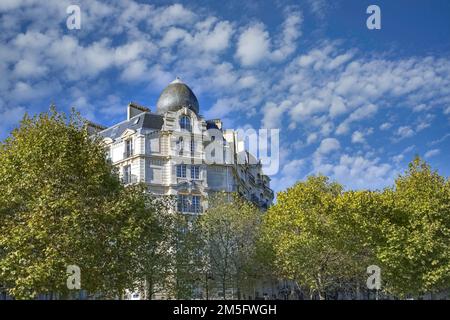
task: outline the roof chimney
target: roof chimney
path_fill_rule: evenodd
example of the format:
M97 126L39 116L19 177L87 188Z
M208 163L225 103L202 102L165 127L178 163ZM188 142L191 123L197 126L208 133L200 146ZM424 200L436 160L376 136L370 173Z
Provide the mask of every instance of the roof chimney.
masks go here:
M150 112L150 109L138 104L134 102L130 102L128 105L127 110L127 120L129 120L134 117L141 113L148 112Z
M89 135L93 135L106 129L106 127L95 123L90 121L86 121L85 124L87 130Z

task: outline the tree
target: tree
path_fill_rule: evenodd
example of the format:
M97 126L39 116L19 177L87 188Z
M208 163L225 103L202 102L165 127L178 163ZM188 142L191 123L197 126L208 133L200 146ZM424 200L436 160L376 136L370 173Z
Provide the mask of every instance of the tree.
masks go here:
M158 285L164 280L159 278L163 273L167 255L165 244L165 225L169 204L164 197L161 198L148 193L146 184L138 184L121 189L121 193L116 195L116 199L111 199L104 205L103 214L109 219L98 224L99 229L96 234L98 240L101 244L96 250L92 260L92 265L97 267L101 260L101 268L96 267L100 272L95 275L98 283L103 285L94 292L104 293L107 298L122 298L126 289L140 290L146 282L152 279L159 279L151 284ZM147 289L154 290L154 286Z
M331 291L333 286L341 281L340 277L346 274L346 267L348 263L348 257L336 247L336 225L333 218L334 201L342 193L342 188L339 184L330 182L325 176L311 176L304 182L300 182L284 192L280 192L277 197L277 204L270 208L264 220L262 240L271 248L273 263L280 278L288 279L305 286L310 290L311 297L317 294L320 299L325 299L327 291Z
M199 218L200 228L206 255L211 269L207 271L205 278L208 279L208 272L210 273L215 282L220 285L222 295L226 300L226 290L234 287L237 291L237 298L241 300L243 288L255 279L254 265L255 259L255 251L262 214L254 205L236 195L228 195L224 193L218 193L210 197L208 211Z
M391 210L386 211L382 224L381 232L385 240L377 250L377 256L380 261L387 290L401 297L410 296L419 296L425 293L431 293L449 289L450 283L450 181L439 175L436 171L432 171L429 165L417 157L409 164L408 170L395 181L395 188L384 190L384 198L389 202Z
M20 125L0 146L0 280L9 294L17 298L32 298L44 293L56 293L65 298L71 293L66 286L67 278L66 269L68 265L78 265L81 270L82 288L90 293L103 294L107 297L121 297L125 289L133 286L136 281L135 267L138 260L136 246L143 237L148 240L147 233L155 228L155 215L158 208L148 204L144 186L125 188L121 183L111 164L106 160L104 150L100 141L89 136L80 117L73 111L69 118L52 108L50 112L31 117L25 116Z
M382 289L386 294L401 297L411 296L417 297L427 293L441 292L448 289L450 284L450 181L431 170L430 166L417 157L410 165L405 174L398 177L393 188L387 188L382 191L352 191L342 192L342 188L336 183L330 183L327 177L310 177L304 182L300 182L286 191L279 193L277 204L270 209L263 223L261 245L265 250L265 255L280 277L289 279L318 293L319 298L323 299L335 292L349 292L351 297L366 290L364 284L367 277L365 271L368 266L374 264L381 267Z
M189 299L195 297L199 298L197 290L201 285L203 279L202 275L204 268L204 255L198 221L197 217L183 214L178 214L174 231L175 236L173 245L174 249L173 270L174 285L172 289L172 295L178 299Z
M336 231L334 246L338 250L347 258L346 268L347 274L344 284L338 289L345 292L351 297L359 298L364 292L368 293L366 286L367 275L366 272L368 266L372 265L376 265L380 266L380 261L377 256L377 251L380 246L385 240L382 233L384 226L382 222L386 214L392 210L390 204L379 191L372 191L363 190L359 191L348 191L343 193L336 198L333 216Z
M137 261L136 262L137 278L140 279L140 285L144 290L146 299L151 300L156 293L167 291L170 285L170 280L172 273L173 255L170 249L173 245L174 241L174 231L176 227L176 213L172 212L173 204L173 198L162 196L151 196L147 193L148 199L148 207L154 209L154 214L150 215L154 220L154 224L147 224L150 228L139 233L140 237L139 242L135 248Z

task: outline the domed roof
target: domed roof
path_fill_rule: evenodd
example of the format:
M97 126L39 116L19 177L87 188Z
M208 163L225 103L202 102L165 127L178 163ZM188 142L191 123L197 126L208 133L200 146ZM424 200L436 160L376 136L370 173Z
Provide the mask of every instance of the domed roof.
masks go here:
M162 114L168 111L176 111L183 107L186 107L198 114L199 110L199 104L197 99L195 95L190 88L177 77L177 78L168 85L162 92L157 102L157 113Z

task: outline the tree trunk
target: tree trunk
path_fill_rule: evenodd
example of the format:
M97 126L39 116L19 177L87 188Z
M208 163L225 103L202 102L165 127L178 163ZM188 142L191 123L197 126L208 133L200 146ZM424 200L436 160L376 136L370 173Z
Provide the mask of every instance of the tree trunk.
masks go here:
M319 298L319 300L325 300L325 294L323 290L321 274L319 274L321 273L317 274L316 283L316 287L318 292Z
M147 279L146 294L146 299L148 300L152 300L153 290L153 281L152 277L148 277Z
M226 279L225 275L222 279L222 289L223 299L226 300Z
M360 300L361 298L360 285L359 280L357 280L356 285L356 300Z

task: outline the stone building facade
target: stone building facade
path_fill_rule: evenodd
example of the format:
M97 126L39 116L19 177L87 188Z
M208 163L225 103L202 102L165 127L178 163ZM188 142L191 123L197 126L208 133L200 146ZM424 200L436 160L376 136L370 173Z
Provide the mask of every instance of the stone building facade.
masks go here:
M220 119L205 120L201 115L198 101L195 95L187 85L177 78L163 90L157 102L155 111L132 102L127 106L127 120L106 128L96 125L89 125L92 132L102 137L110 159L117 168L125 184L143 182L147 184L150 192L162 195L174 195L178 198L177 211L188 214L200 214L207 209L208 195L214 192L239 193L262 209L266 209L272 203L274 194L270 187L270 178L262 172L262 164L244 148L244 142L240 140L236 131L224 129Z

